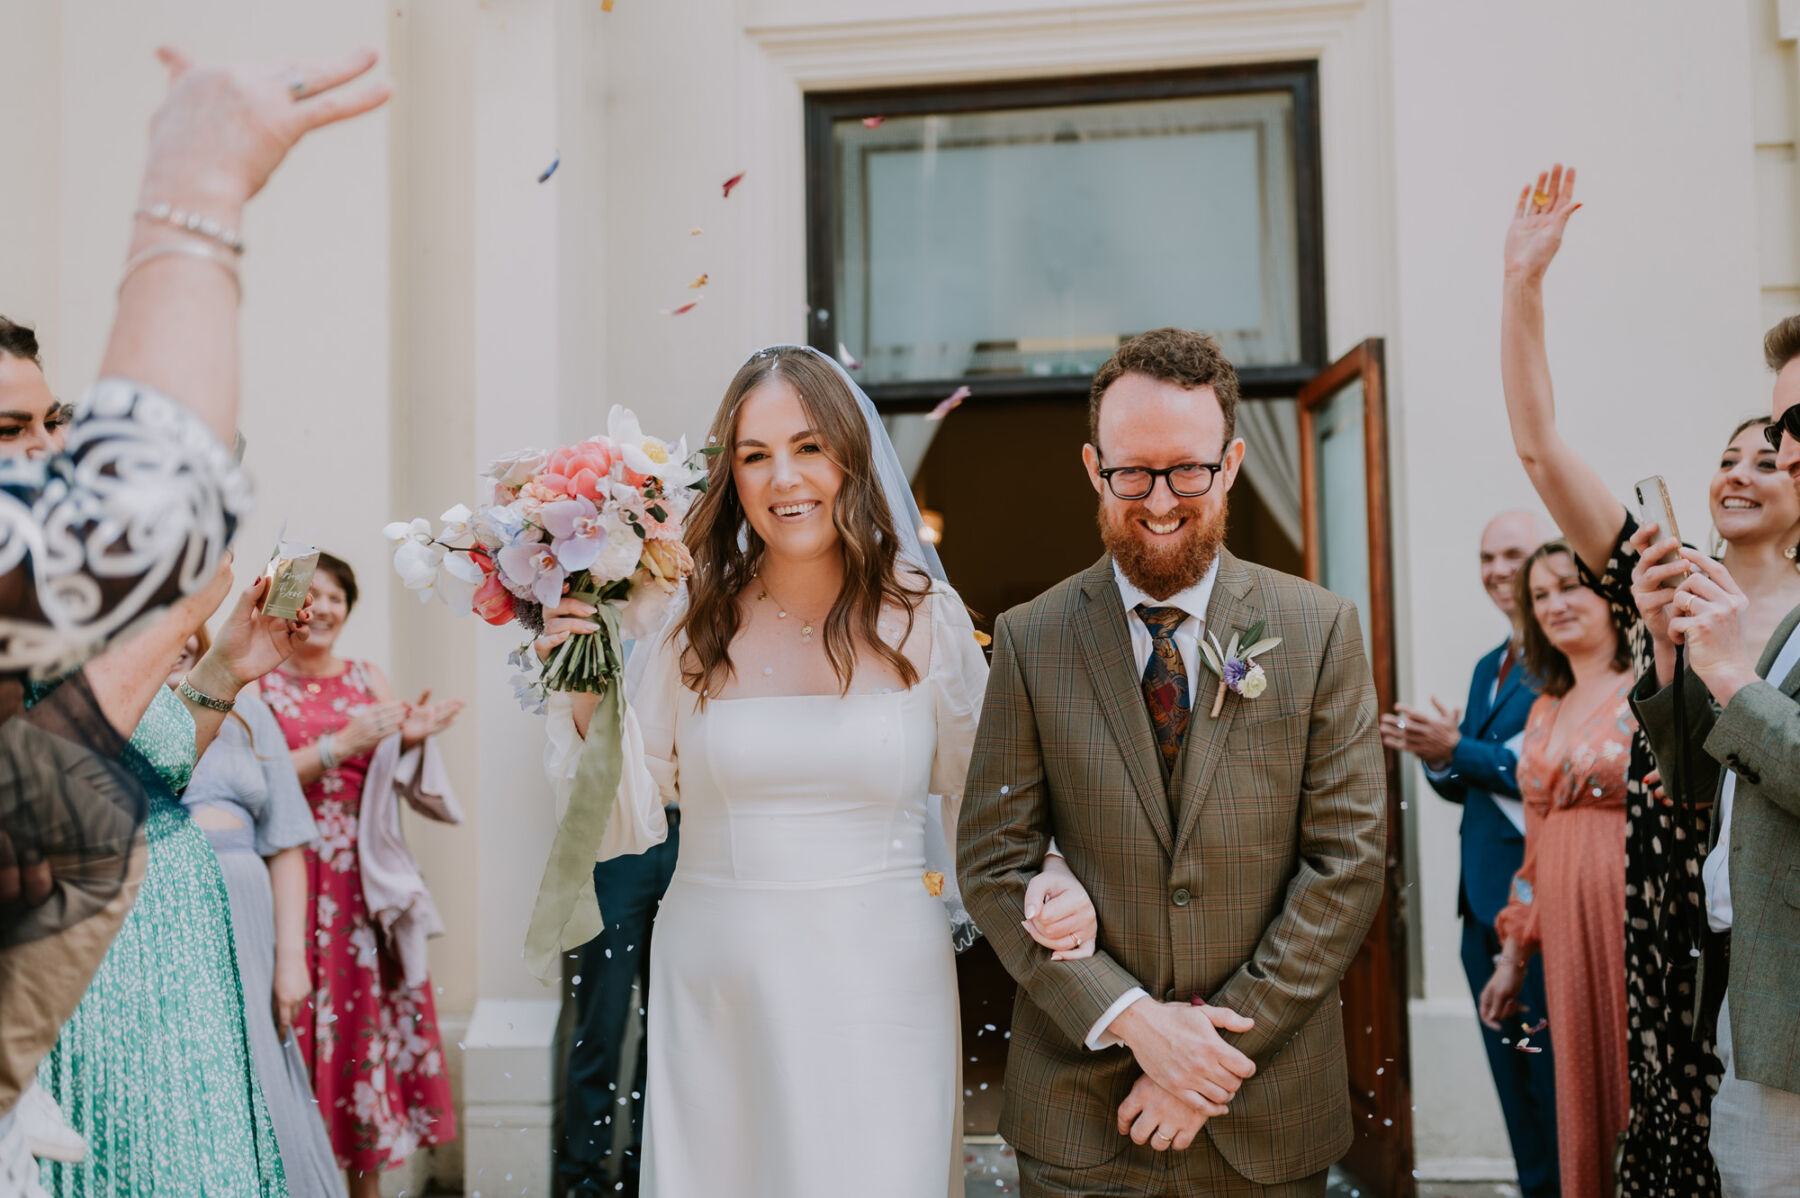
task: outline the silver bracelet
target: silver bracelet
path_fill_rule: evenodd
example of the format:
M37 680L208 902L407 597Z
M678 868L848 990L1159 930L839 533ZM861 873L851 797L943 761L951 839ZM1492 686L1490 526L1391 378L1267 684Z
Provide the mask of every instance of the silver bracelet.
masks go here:
M167 203L158 203L136 209L137 215L180 228L211 240L236 254L245 253L245 243L237 231L226 227L216 219L174 207Z
M223 252L209 245L191 242L171 242L152 245L133 256L126 263L120 278L120 291L136 271L149 262L161 257L174 255L194 258L212 262L224 269L230 277L240 301L242 296L242 287L236 263Z
M337 768L339 763L335 750L334 734L328 732L320 736L315 744L321 767L328 770Z
M178 688L180 695L200 707L217 712L228 713L234 709L236 699L222 700L206 694L193 687L184 677Z

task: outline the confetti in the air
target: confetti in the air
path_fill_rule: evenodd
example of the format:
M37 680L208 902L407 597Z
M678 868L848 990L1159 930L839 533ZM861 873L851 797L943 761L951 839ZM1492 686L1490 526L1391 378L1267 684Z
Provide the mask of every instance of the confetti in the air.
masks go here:
M560 165L560 154L558 153L551 162L540 174L536 181L541 184L549 180L555 173Z
M926 871L923 876L924 885L928 893L934 897L942 896L944 884L944 874L938 871Z
M941 421L952 411L958 407L971 396L970 388L965 385L957 388L953 393L938 404L924 418L931 421Z
M709 274L703 272L688 284L689 289L693 289L697 290L706 286L709 280Z
M702 227L697 226L690 229L690 236L701 236L704 231Z
M873 116L871 117L863 118L862 123L866 128L873 129L880 127L885 122L885 117L881 116Z
M723 197L728 198L734 189L745 179L747 172L740 172L725 181L723 185Z
M685 314L693 310L704 298L702 294L693 300L672 309L664 309L663 314L669 316L677 316Z
M844 343L840 341L838 349L838 358L841 364L848 370L858 370L864 365L863 361L855 358Z
M601 11L609 13L613 10L614 4L614 0L601 0Z

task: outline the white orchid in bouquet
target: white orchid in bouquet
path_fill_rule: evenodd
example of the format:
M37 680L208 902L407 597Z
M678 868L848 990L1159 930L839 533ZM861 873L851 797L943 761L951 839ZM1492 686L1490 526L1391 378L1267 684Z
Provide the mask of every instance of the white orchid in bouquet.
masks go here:
M496 460L482 474L490 494L475 508L458 505L443 513L436 528L424 518L387 525L397 573L423 603L437 597L458 614L471 611L492 625L520 624L535 637L543 631L544 609L571 597L595 606L597 630L565 640L534 675L530 642L513 654L510 662L526 671L515 690L528 708L543 710L548 692L586 692L602 697L590 718L573 791L553 843L526 937L526 958L541 979L557 975L561 952L587 942L602 930L592 888L591 869L622 775L639 765L643 742L621 692L625 641L660 629L667 606L695 565L681 538L686 514L706 485L705 457L720 451L710 447L690 456L685 439L673 443L644 434L634 413L614 405L605 434L550 451L524 450Z

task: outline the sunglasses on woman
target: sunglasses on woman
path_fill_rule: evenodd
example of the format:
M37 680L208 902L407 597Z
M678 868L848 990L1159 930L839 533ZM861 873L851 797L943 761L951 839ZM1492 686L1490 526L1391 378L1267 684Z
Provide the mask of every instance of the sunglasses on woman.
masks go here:
M1800 403L1787 408L1778 420L1765 426L1762 432L1773 449L1779 451L1783 432L1800 443Z

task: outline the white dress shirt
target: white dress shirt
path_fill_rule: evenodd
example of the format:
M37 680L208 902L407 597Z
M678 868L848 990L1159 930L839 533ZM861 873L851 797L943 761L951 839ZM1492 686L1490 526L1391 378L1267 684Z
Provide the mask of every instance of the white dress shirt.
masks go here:
M1140 604L1152 607L1177 607L1189 616L1174 631L1172 638L1186 671L1191 711L1195 703L1195 697L1203 688L1201 675L1204 670L1199 649L1206 613L1217 579L1219 563L1217 557L1198 584L1162 600L1152 599L1128 580L1115 561L1114 576L1126 614L1137 673L1140 680L1152 653L1153 636L1135 609ZM1150 997L1142 987L1133 987L1112 1004L1090 1029L1085 1045L1094 1051L1121 1044L1121 1040L1107 1030L1113 1021L1137 1000Z
M1718 817L1720 822L1717 842L1703 863L1702 874L1707 903L1708 923L1714 932L1723 932L1731 930L1733 919L1729 873L1730 836L1733 805L1738 777L1736 771L1727 769L1720 796ZM1766 679L1779 685L1800 661L1800 626L1790 635L1768 672Z

